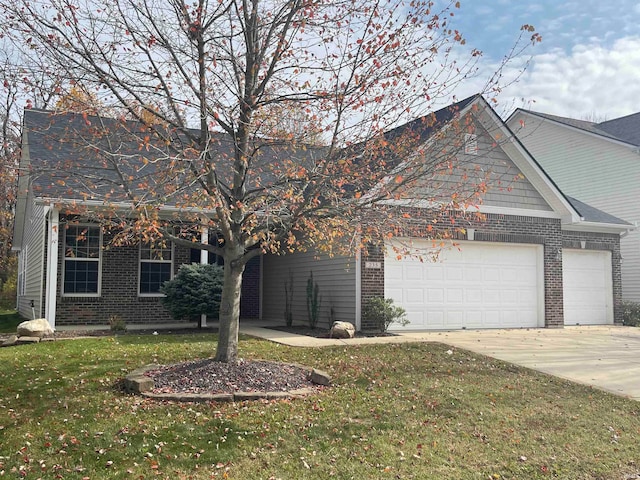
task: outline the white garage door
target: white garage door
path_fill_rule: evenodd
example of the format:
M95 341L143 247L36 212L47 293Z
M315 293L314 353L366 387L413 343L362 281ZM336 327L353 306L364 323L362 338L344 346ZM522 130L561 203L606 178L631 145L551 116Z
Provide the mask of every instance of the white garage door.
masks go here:
M564 299L564 313L565 325L580 325L613 324L613 295L611 261L611 251L596 251L563 249L563 277Z
M408 245L408 240L396 239L386 244L385 269L385 296L405 308L410 323L405 327L392 324L391 329L419 330L424 329L501 328L530 327L544 326L543 260L542 246L475 242L460 242L460 246L442 250L435 262L414 256L398 258L393 249L394 245L401 247ZM430 250L431 242L414 239L411 248L422 252Z

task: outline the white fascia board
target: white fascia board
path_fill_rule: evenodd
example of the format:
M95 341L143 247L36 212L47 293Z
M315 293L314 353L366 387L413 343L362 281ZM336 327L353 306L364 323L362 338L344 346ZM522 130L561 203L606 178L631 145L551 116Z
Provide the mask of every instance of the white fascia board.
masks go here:
M132 210L131 204L124 202L118 202L106 203L102 201L92 200L78 200L43 197L38 197L35 202L48 205L75 206L83 206L95 209L110 209L114 208L121 211ZM158 208L161 212L170 213L192 213L215 214L215 210L207 209L202 209L195 207L181 208L165 205L158 207L151 205L147 205L152 208Z
M627 225L604 223L583 221L583 222L562 225L562 230L570 231L583 232L605 233L622 234L637 229L632 225Z
M485 107L480 112L482 117L493 124L499 131L500 137L508 140L500 142L500 138L496 140L503 150L542 196L545 201L564 219L570 223L580 222L581 217L541 167L523 146L514 134L485 101ZM490 135L493 130L484 125Z
M480 205L476 206L470 206L464 209L465 212L474 213L497 214L502 215L562 219L561 215L554 211L505 207L486 205ZM447 207L446 203L411 199L389 199L378 202L379 204L392 206L405 207L411 207L427 209L436 209L440 210Z
M509 117L506 122L508 124L513 122L517 113L519 113L526 116L533 117L543 122L549 122L553 124L590 137L606 141L619 146L626 148L635 152L640 148L636 145L619 140L603 135L583 129L549 118L536 114L536 112L531 112L517 108Z

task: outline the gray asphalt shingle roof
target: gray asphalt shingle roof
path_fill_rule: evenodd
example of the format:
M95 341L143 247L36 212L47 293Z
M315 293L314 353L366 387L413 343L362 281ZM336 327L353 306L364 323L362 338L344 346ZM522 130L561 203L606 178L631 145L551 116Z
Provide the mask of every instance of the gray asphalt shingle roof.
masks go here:
M587 222L602 223L617 225L625 225L632 226L631 224L625 221L589 205L574 198L567 195L566 197L574 208Z
M626 116L598 123L566 117L559 116L528 110L521 109L522 111L547 119L611 139L621 141L636 146L640 146L640 112Z

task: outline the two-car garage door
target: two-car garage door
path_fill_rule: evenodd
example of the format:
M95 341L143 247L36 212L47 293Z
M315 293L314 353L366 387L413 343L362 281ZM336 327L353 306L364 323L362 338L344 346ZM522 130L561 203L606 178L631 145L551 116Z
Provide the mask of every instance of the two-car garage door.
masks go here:
M432 329L490 328L535 327L544 325L544 303L542 246L475 242L461 242L461 246L441 250L436 261L431 261L428 257L432 242L415 239L410 243L405 239L397 239L387 244L385 262L385 296L405 308L410 323L405 327L394 327L413 330ZM398 257L393 248L405 250L408 245L416 255Z
M405 308L409 324L404 327L392 324L391 328L404 330L544 327L544 292L543 247L537 245L473 242L461 242L460 246L441 250L435 262L428 257L432 249L431 242L418 239L396 239L386 244L384 280L386 297ZM611 252L605 251L563 249L563 280L564 316L566 325L613 324ZM415 255L397 255L396 250L405 251L408 247Z

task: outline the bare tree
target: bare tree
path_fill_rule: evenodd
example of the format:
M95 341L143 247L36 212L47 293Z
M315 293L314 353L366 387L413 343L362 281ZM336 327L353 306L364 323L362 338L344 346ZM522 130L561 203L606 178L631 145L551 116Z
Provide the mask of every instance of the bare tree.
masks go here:
M119 227L118 241L160 237L213 252L224 257L225 279L220 316L220 332L216 358L221 361L236 360L241 279L246 263L255 255L300 250L312 245L319 250L358 246L357 234L365 240L400 229L386 208L370 208L418 185L429 187L429 197L442 213L476 198L486 179L470 182L457 175L455 181L436 182L437 175L449 175L458 145L448 136L425 144L423 133L431 128L436 119L424 115L447 98L455 85L473 75L480 52L472 50L461 56L462 35L448 26L448 19L459 6L453 3L439 11L431 1L309 0L114 0L106 3L89 0L63 0L16 2L1 0L7 32L29 57L28 62L52 73L60 92L71 90L70 78L90 89L93 97L119 116L117 127L136 137L142 153L136 160L154 165L153 175L141 182L138 176L126 174L131 158L115 154L114 123L92 120L92 135L76 135L76 141L103 153L103 164L117 179L86 174L74 185L107 205L126 200L131 209L124 216L115 208L102 210L101 220ZM177 222L213 229L219 241L212 244L195 243L190 228L174 230ZM163 218L156 207L169 204L181 212L173 218ZM410 128L392 129L415 117L424 117ZM485 93L493 93L499 74L486 84ZM113 185L107 194L98 187L107 180Z

